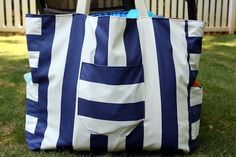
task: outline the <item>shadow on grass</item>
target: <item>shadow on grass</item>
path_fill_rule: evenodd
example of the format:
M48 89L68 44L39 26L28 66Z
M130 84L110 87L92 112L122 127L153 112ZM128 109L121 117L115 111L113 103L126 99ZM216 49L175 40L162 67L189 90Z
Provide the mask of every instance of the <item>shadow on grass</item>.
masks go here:
M61 156L65 155L66 156L73 156L88 157L92 156L103 157L159 157L176 156L174 157L181 156L186 156L189 154L185 154L180 152L171 152L173 153L165 152L156 152L158 151L150 152L146 151L138 152L140 151L132 152L116 152L112 153L104 152L80 152L73 150L63 149L59 149L61 150L56 150L38 151L30 151L32 154L37 155L44 155Z
M200 72L198 78L203 86L204 90L204 98L202 106L202 115L200 135L200 148L198 152L204 152L210 156L232 156L236 155L235 143L236 139L235 133L236 131L236 107L235 109L236 98L235 96L236 90L236 36L226 36L224 35L220 36L209 36L205 39L203 48L203 52L200 65Z
M27 59L23 56L11 56L5 55L7 50L1 50L2 56L0 53L0 129L0 152L5 152L9 151L9 147L12 145L18 145L24 143L24 138L25 104L25 83L23 78L23 74L28 71L29 71ZM10 42L16 42L11 40ZM20 44L22 42L17 42Z

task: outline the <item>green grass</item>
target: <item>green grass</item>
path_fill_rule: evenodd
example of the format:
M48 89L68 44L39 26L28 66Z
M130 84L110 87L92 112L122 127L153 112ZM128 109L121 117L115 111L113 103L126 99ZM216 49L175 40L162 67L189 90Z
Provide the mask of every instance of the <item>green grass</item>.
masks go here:
M204 101L202 111L202 117L200 135L200 148L190 156L236 156L236 36L222 35L217 35L215 36L207 36L204 40L203 53L201 61L201 69L199 79L204 89ZM72 156L88 156L92 155L107 156L128 156L126 155L138 156L147 155L146 153L138 154L127 154L123 153L119 154L101 154L79 153L67 151L32 152L28 150L24 140L24 128L25 106L25 84L22 75L29 71L27 58L25 37L21 36L12 36L8 37L4 36L0 36L0 156ZM154 156L158 154L150 154Z

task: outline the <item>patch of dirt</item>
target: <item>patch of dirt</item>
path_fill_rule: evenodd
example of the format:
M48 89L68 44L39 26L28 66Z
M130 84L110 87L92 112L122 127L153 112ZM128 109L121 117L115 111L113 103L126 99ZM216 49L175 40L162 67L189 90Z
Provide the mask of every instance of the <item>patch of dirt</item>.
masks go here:
M6 124L1 126L1 131L2 135L0 137L1 141L0 139L0 144L8 144L12 143L13 138L12 135L13 132L15 127L13 124Z
M0 87L1 87L5 88L3 87L8 88L15 87L15 84L13 83L9 83L11 82L5 81L0 79Z

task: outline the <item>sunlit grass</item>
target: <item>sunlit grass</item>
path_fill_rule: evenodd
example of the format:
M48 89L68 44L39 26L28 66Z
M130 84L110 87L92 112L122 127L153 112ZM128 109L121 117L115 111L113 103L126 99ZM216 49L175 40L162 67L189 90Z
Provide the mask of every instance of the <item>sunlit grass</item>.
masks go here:
M217 35L215 36L208 36L204 38L203 53L200 66L199 80L204 89L204 99L202 107L202 118L200 136L200 148L190 156L204 157L210 156L214 157L221 156L236 156L236 72L236 36L222 35ZM23 156L75 156L86 156L97 155L95 154L85 153L79 154L74 152L66 151L36 152L32 152L28 150L25 144L24 137L25 98L25 84L23 78L23 74L29 71L27 58L26 41L24 36L0 36L0 156ZM100 156L136 156L129 154L112 154L100 154ZM138 156L148 156L145 152Z
M0 36L0 56L9 57L9 59L21 59L26 58L27 55L26 50L26 41L25 37L19 36L12 36L8 37Z
M235 48L236 43L236 39L233 39L229 41L222 41L221 38L222 37L218 35L216 36L208 36L206 39L205 37L203 41L204 43L203 48L207 49L209 48L213 48L215 46L222 46ZM219 37L220 39L217 40L216 38ZM225 55L227 55L226 53Z

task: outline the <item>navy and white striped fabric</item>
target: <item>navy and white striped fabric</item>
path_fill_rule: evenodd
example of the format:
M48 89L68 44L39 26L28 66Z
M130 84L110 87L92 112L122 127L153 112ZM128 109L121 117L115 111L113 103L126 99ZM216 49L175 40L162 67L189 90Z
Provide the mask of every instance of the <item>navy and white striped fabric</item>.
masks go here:
M204 26L203 22L158 18L146 18L130 19L115 17L92 17L79 14L71 15L26 15L26 30L31 71L33 83L27 85L26 116L26 141L30 149L34 150L43 149L71 148L81 151L119 151L146 150L150 151L163 150L180 150L188 152L195 148L200 124L200 106L202 102L202 88L192 86L198 73L202 38Z

